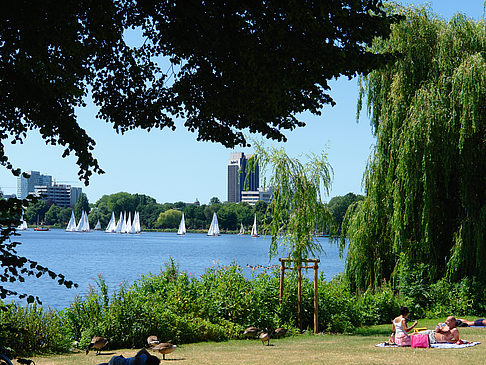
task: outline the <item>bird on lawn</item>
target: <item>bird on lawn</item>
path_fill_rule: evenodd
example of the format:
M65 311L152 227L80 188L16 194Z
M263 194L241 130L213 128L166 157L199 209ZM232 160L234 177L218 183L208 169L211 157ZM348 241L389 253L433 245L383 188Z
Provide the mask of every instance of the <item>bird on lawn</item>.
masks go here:
M165 360L165 355L170 353L174 351L175 350L177 346L173 344L169 343L159 343L150 348L152 351L156 351L162 354L163 356L163 360Z
M283 337L284 337L288 331L288 329L283 328L279 327L273 331L272 337L278 338Z
M256 338L261 331L259 328L255 327L248 327L243 333L243 337L250 338L248 337L255 338Z
M267 346L269 346L269 342L271 337L271 335L267 329L266 329L260 333L259 337L262 342L263 346L267 341Z
M147 344L151 347L160 343L160 342L157 337L158 336L152 335L147 338Z
M92 338L92 339L86 350L86 356L92 348L97 350L96 355L98 355L103 347L105 347L109 341L108 340L107 338L103 337L96 336Z

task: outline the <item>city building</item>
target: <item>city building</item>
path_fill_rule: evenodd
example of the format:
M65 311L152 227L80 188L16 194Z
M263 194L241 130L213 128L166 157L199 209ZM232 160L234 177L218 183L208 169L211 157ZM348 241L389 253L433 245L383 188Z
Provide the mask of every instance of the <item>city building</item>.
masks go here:
M52 185L39 185L35 186L35 194L38 196L42 196L43 200L50 201L57 206L62 207L67 207L71 205L70 192L70 185L62 185L54 184Z
M261 200L268 204L270 203L272 195L274 189L270 187L269 188L263 189L264 188L259 188L255 191L242 191L241 193L242 199L241 197L241 202L245 202L252 206L254 206L257 201Z
M242 201L242 191L256 191L259 187L259 166L257 164L251 169L248 162L252 155L245 156L245 153L231 153L228 165L228 202L238 202Z
M52 186L52 177L48 175L43 175L36 171L29 171L30 177L27 178L21 175L17 179L17 196L21 199L25 199L29 194L33 194L35 191L35 186Z
M38 171L29 171L30 177L26 178L22 176L18 177L17 182L17 196L21 199L25 199L30 194L34 194L42 197L45 201L50 201L56 205L62 207L74 206L82 192L82 188L68 185L53 183L52 176L40 174Z

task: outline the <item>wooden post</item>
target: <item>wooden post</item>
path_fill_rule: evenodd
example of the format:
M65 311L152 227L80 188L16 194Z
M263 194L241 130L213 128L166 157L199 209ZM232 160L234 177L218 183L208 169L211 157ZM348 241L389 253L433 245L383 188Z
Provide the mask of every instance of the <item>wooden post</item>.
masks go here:
M314 334L318 334L318 265L316 261L314 264Z
M281 263L280 270L280 287L279 304L283 303L282 302L282 300L284 292L284 284L285 266L284 261L281 259L279 259Z
M297 269L297 306L298 322L298 326L301 331L302 331L302 308L301 285L301 266L299 265Z
M321 261L318 259L305 259L301 261L307 264L303 266L301 265L297 266L297 306L298 326L301 331L302 329L302 294L301 289L302 271L301 273L302 268L310 269L313 268L314 270L314 333L318 333L318 263ZM281 304L284 292L284 283L285 269L294 269L290 263L288 267L285 267L285 262L293 263L293 259L281 258L278 260L281 262L280 271L280 289L279 304ZM313 266L309 266L308 262L309 263L313 263Z

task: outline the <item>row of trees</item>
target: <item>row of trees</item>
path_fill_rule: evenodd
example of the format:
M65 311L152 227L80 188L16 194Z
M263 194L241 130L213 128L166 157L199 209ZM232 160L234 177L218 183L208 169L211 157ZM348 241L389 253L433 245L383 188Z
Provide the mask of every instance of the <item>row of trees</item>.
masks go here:
M141 226L146 229L160 228L165 229L178 228L183 211L188 229L208 229L213 213L217 212L220 228L224 230L238 230L241 223L246 227L250 226L253 222L255 213L257 217L257 223L260 227L265 223L270 223L270 216L264 217L268 206L264 201L258 201L253 207L246 203L222 203L217 197L213 197L207 205L187 205L181 202L158 204L154 198L141 194L131 194L124 192L114 194L105 195L94 204L90 204L85 194L81 195L74 208L75 216L79 219L83 210L88 213L88 219L92 228L99 219L102 227L107 226L113 211L118 220L120 212L129 212L140 211ZM48 201L40 200L36 203L29 205L24 216L29 225L43 222L48 225L66 226L71 216L72 208L68 207L60 207ZM333 197L327 205L339 228L348 206L364 197L351 193L346 195ZM315 230L329 233L326 226L317 224Z

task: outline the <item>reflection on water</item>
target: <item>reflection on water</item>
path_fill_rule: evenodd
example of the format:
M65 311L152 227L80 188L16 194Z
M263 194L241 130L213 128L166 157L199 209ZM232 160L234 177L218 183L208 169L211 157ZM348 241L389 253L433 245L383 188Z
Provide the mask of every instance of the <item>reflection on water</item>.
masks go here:
M131 283L145 273L159 273L171 256L179 265L181 270L198 277L209 267L217 265L228 265L234 262L241 266L246 277L251 277L253 269L257 274L261 270L257 266L267 266L278 264L278 259L269 260L268 251L271 237L252 238L248 236L228 235L209 237L204 234L188 234L179 237L174 233L148 232L136 235L107 234L103 232L73 233L62 230L53 230L46 232L36 232L30 230L22 232L16 240L22 242L17 249L19 255L27 257L79 284L79 289L68 289L45 277L39 279L27 278L26 282L4 285L8 288L39 296L45 306L61 309L68 306L77 295L85 295L99 273L102 274L110 289L115 289L124 281ZM327 280L344 270L344 260L339 258L337 246L329 244L328 238L318 238L325 252L320 254L319 272L323 272ZM309 270L307 275L310 277L314 274Z

